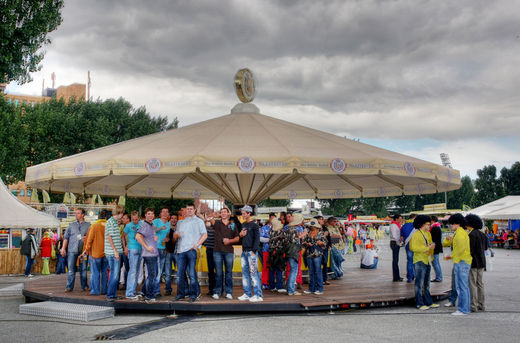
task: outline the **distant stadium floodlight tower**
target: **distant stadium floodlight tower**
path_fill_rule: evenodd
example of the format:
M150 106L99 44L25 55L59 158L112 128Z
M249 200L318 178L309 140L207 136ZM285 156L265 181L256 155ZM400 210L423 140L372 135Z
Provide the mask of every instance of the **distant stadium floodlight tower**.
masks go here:
M444 153L441 153L440 156L442 163L442 165L448 168L452 168L451 161L448 154ZM447 207L447 192L445 192L445 203Z
M440 156L442 163L442 165L448 168L452 168L452 165L448 154L444 153L441 153Z

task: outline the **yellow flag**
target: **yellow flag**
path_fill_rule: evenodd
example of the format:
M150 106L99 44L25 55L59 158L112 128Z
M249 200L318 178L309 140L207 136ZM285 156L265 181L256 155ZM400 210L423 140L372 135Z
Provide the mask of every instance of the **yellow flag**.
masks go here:
M33 189L31 197L31 202L34 203L39 203L40 201L38 195L37 189Z
M42 194L43 202L45 203L49 203L50 201L50 197L47 191L43 190L42 189Z

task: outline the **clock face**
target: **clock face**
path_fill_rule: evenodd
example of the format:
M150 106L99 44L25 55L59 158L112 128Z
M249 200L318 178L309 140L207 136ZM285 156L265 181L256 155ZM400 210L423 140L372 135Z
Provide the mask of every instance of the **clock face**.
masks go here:
M235 76L235 88L237 95L242 102L246 103L250 102L254 99L256 92L256 81L252 72L249 69L245 68L238 71Z

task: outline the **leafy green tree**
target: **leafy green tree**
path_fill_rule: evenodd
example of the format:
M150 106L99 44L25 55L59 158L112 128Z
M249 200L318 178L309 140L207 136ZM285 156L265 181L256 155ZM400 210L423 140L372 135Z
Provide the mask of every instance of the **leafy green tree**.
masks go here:
M17 108L6 101L3 95L0 95L0 178L7 184L11 183L17 180L23 179L25 175L25 155L19 151L27 150L29 144L29 140L22 121L21 113L21 109Z
M320 199L319 202L321 206L322 213L327 215L340 216L346 216L350 212L352 208L354 203L354 199Z
M473 201L473 206L480 206L498 199L503 196L504 190L501 182L497 177L497 170L495 165L489 165L477 170L478 177L475 181L475 185L476 191Z
M258 206L259 207L287 207L289 206L291 202L290 200L282 199L273 199L267 198L259 203Z
M503 187L504 191L504 195L520 195L520 162L516 161L509 169L504 167L501 171L500 181Z
M60 12L63 6L63 0L0 0L0 82L17 81L22 84L31 80L30 73L42 69L40 64L44 57L44 53L41 49L43 46L50 43L50 39L47 37L48 33L53 31L60 25L62 20Z
M462 205L467 205L473 208L473 202L475 194L474 186L470 177L469 176L465 176L461 178L461 187L457 190L448 192L448 200L447 207L450 209L462 209Z
M24 105L18 107L9 105L2 96L0 107L0 158L0 175L10 177L9 182L23 179L25 175L25 167L34 165L134 138L174 128L179 124L176 118L170 123L166 117L151 117L144 107L134 109L129 102L123 99L89 102L81 101L59 101L55 99L32 106Z

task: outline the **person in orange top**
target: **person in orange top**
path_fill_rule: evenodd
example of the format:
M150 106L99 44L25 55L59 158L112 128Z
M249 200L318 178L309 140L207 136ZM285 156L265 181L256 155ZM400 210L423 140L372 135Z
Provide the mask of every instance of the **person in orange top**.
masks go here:
M49 261L51 257L52 251L53 240L50 236L50 231L46 231L44 237L40 243L41 251L41 256L43 260L42 276L43 275L48 275L50 274L49 267Z
M89 230L86 236L86 242L83 253L79 256L82 258L88 255L90 256L89 260L91 268L90 291L92 295L106 294L107 288L108 263L104 251L105 227L107 214L108 214L106 210L101 210L98 216L99 220L90 226Z

